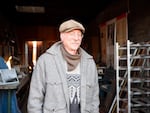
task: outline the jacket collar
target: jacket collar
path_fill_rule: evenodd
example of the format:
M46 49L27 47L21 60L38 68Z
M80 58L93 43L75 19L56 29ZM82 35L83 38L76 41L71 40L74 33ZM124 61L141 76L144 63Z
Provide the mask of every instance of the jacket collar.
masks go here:
M46 50L46 53L53 54L51 55L56 55L61 54L60 50L60 46L62 43L62 41L57 41L59 42L54 43L50 48ZM84 50L80 47L79 50L80 48L81 53L81 57L88 58L86 59L91 58L92 58L94 57L89 54Z

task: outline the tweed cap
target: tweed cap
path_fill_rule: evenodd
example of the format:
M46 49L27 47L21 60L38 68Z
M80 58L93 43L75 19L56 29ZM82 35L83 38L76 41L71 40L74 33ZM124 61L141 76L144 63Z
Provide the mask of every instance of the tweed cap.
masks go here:
M69 20L68 20L62 23L59 28L59 32L67 32L77 29L81 30L82 33L86 32L85 31L85 29L82 24L76 21L76 20L71 19Z

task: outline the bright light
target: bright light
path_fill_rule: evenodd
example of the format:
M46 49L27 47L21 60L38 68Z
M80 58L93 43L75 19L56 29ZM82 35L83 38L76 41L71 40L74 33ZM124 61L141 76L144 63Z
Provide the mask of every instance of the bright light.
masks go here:
M11 62L12 56L10 56L7 61L6 63L9 69L11 69Z
M37 41L32 41L33 47L32 60L34 67L36 63L37 51Z
M20 12L33 13L45 13L45 7L39 6L16 6L15 9L16 7L16 11Z

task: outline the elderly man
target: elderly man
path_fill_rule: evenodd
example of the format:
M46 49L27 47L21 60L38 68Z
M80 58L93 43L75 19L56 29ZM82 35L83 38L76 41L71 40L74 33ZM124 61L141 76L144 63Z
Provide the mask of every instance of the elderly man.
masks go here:
M61 41L57 42L53 45L43 54L39 57L37 63L33 72L30 87L28 102L28 113L99 113L99 92L98 77L96 65L94 61L93 57L80 47L85 30L82 24L75 20L71 19L62 23L59 28L60 36Z

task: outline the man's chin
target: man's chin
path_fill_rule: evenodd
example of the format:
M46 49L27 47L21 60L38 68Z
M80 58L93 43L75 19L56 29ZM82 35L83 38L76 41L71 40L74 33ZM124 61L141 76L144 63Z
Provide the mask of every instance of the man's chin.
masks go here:
M75 48L71 49L75 51L78 50L79 47L74 47Z

